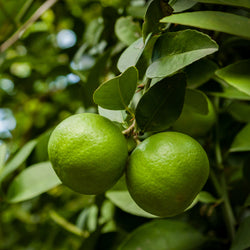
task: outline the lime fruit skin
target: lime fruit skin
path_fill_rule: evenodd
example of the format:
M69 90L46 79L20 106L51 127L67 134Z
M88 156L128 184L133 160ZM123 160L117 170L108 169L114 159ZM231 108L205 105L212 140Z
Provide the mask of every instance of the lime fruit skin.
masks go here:
M117 126L116 126L108 119L97 114L88 113L84 113L71 116L60 123L52 133L48 145L49 158L56 173L64 185L77 192L84 194L98 194L104 192L113 186L121 176L124 171L128 155L127 143L125 138Z
M195 111L190 110L184 105L182 112L180 116L173 125L173 129L176 131L184 133L189 135L193 137L200 137L206 135L215 123L216 119L216 114L213 105L209 99L210 98L207 98L208 106L208 114L204 115L199 113L193 112Z
M142 142L131 154L126 171L126 180L128 189L133 199L141 208L150 213L162 217L170 217L181 213L189 206L205 184L209 174L209 162L206 153L202 147L196 140L189 136L178 132L163 132L151 136Z

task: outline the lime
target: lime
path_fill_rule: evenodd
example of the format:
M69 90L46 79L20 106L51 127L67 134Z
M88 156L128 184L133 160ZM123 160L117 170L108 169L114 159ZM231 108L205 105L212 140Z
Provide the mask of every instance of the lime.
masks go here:
M48 146L48 151L50 160L56 173L63 183L74 191L85 194L98 194L103 192L112 187L121 176L125 167L128 155L127 143L125 138L117 126L116 126L108 119L96 114L84 113L71 116L60 123L53 132L50 138Z
M151 136L143 141L131 154L126 171L126 180L128 189L135 202L144 210L152 214L163 217L168 217L176 215L184 211L192 202L204 185L207 180L209 172L209 164L207 156L204 150L200 144L190 136L177 132L163 132Z
M216 114L213 105L209 99L210 98L206 97L208 106L208 112L206 115L196 112L189 108L189 106L184 104L182 112L180 116L177 120L173 125L173 129L179 132L185 133L191 136L195 137L204 136L211 129L214 124L216 120Z

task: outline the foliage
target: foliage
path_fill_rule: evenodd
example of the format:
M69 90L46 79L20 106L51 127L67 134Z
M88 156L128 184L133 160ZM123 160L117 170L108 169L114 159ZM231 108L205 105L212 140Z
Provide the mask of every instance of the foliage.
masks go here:
M193 249L223 249L242 250L250 247L249 229L250 183L250 84L249 36L250 24L249 1L199 0L132 0L122 1L98 0L92 1L84 0L44 1L20 0L0 1L0 147L0 249L131 249L140 248L144 250L155 249ZM217 118L215 124L204 136L196 137L208 154L211 168L209 181L186 212L171 219L159 219L143 211L133 202L126 189L123 178L110 190L99 196L86 196L75 193L62 185L54 174L48 161L47 145L51 131L59 122L73 114L87 112L99 113L117 123L130 140L143 140L153 133L173 129L173 125L180 115L185 104L191 106L190 112L206 115L208 109L207 96L213 103ZM192 93L191 102L184 102L185 93Z

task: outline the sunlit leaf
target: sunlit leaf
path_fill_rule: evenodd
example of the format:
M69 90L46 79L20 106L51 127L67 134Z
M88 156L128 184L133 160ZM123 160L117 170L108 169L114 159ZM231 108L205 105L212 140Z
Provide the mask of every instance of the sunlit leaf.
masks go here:
M249 33L250 25L250 19L246 17L224 12L214 11L197 11L195 12L189 12L176 14L163 18L161 22L180 24L190 26L211 30L223 32L228 33L234 35L241 36L246 38L250 38L250 31Z
M50 162L42 162L44 163L39 163L29 167L22 171L11 183L7 193L7 201L13 203L18 202L33 198L43 193L60 184L61 182L55 173L52 167Z
M138 216L150 218L154 218L157 217L145 211L138 206L131 197L128 191L126 190L112 190L105 193L106 197L114 204L122 210L128 213Z
M217 76L218 76L228 83L228 84L242 92L250 96L250 60L243 60L245 61L240 61L236 63L227 66L227 67L220 69L215 72ZM250 29L250 24L249 27Z

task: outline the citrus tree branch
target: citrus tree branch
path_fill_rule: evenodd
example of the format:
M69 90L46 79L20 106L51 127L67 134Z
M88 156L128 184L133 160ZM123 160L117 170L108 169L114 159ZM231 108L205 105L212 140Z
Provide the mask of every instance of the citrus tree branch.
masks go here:
M5 51L11 46L19 39L20 39L24 32L38 19L41 15L55 4L58 0L48 0L42 4L36 11L21 27L7 40L0 46L0 52L4 52Z

